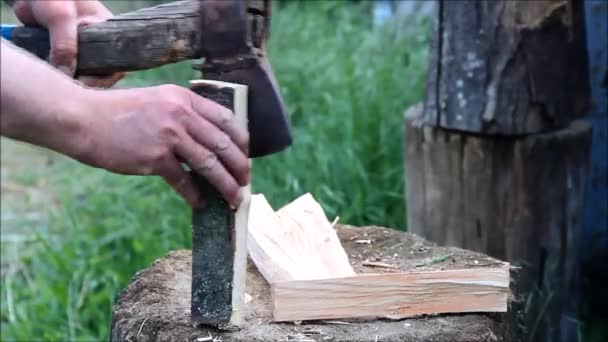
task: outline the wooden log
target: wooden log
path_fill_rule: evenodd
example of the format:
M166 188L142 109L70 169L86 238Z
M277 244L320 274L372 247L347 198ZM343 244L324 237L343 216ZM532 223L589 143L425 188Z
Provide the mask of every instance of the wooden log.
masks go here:
M572 120L584 116L587 104L588 86L584 23L584 1L570 0L559 0L514 1L508 0L478 1L439 0L437 8L435 28L433 38L423 120L428 124L443 128L483 134L514 135L542 132L546 130L566 127Z
M314 280L284 281L272 284L273 312L275 321L287 321L328 319L389 317L398 319L412 316L428 314L475 312L506 312L509 289L509 264L499 265L495 268L481 268L477 269L392 273L382 274L362 274L348 277Z
M242 324L242 311L246 277L247 244L247 220L249 211L250 195L250 186L242 187L243 200L235 212L215 188L193 170L192 174L199 189L205 196L206 204L204 208L197 208L192 210L192 231L193 247L191 309L192 320L199 323L216 324L229 324L237 326ZM216 81L198 80L191 82L191 88L196 93L220 104L233 111L242 127L247 127L247 86Z
M519 137L500 137L466 134L425 125L422 105L409 109L405 120L407 216L409 230L442 245L455 246L483 252L522 268L516 274L518 279L514 292L519 294L510 310L513 330L510 338L517 341L528 338L535 341L568 340L576 330L572 318L576 317L580 294L577 289L580 232L583 212L584 185L588 166L590 127L585 121L575 121L562 130Z
M251 262L248 266L245 317L244 329L237 331L221 331L209 326L196 326L191 323L189 309L192 257L190 251L175 251L135 275L132 281L120 294L113 309L110 342L143 341L153 342L168 341L202 341L209 337L228 342L304 341L401 342L493 342L502 340L503 314L484 314L472 313L415 317L399 320L353 320L313 321L299 325L288 323L273 323L270 286ZM341 243L349 257L352 267L359 273L380 272L381 268L363 265L370 260L382 261L395 266L399 272L462 269L476 269L501 262L485 255L456 248L440 247L412 234L379 227L361 227L343 226L338 224L335 228ZM360 239L370 239L370 244L356 243Z

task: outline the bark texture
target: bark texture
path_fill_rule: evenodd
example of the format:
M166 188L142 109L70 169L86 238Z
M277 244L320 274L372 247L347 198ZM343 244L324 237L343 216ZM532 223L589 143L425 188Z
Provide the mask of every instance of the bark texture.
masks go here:
M234 267L236 248L234 236L235 232L235 215L229 204L214 187L209 184L205 178L193 170L191 173L195 182L201 193L205 195L205 207L192 209L192 242L193 246L191 307L192 321L213 324L228 324L232 314L232 302ZM194 92L229 109L234 111L234 89L199 85L192 87Z
M424 121L428 124L443 128L484 134L515 135L541 132L566 126L574 119L584 115L587 104L588 85L583 2L574 0L492 1L443 0L438 2L424 112Z
M585 180L588 168L590 126L584 121L575 121L562 130L522 137L491 137L467 134L424 125L422 106L411 107L406 116L406 175L409 230L439 244L464 248L482 252L520 267L515 292L519 294L511 309L513 334L512 340L530 338L535 341L567 341L577 329L568 317L576 317L579 292L576 283L578 277L579 243L583 212Z

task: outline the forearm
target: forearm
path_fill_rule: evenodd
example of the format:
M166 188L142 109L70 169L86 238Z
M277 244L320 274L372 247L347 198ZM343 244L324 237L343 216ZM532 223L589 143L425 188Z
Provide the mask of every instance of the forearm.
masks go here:
M91 107L86 105L86 99L91 91L78 85L69 78L56 71L44 62L22 51L6 41L2 39L1 54L1 77L0 133L5 136L49 148L62 153L73 155L77 154L81 146L84 122L81 113Z

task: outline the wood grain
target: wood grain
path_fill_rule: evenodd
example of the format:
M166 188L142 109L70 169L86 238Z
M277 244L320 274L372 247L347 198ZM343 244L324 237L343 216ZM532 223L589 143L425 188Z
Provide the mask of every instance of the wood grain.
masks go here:
M378 274L366 274L348 277L331 279L287 281L272 284L274 321L314 320L364 317L368 318L389 316L396 319L423 314L466 312L506 312L509 283L509 270L507 266L499 268L481 268L465 270L456 270Z
M248 249L251 257L260 272L269 283L288 280L320 279L354 275L355 273L342 246L335 232L319 205L310 194L306 194L275 212L262 194L252 195L248 232Z

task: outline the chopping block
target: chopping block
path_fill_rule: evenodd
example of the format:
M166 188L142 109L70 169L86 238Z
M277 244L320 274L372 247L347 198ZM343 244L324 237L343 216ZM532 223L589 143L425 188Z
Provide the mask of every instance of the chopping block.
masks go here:
M370 320L356 319L277 323L272 321L272 308L270 287L251 261L248 262L246 301L243 328L237 331L223 331L211 326L193 325L190 318L191 250L181 250L171 252L134 276L131 282L119 296L113 310L110 342L143 341L211 341L236 342L275 341L345 341L364 342L381 341L385 342L408 341L462 342L502 341L505 317L502 313L479 314L475 313L423 316L397 320L376 319ZM354 269L359 273L376 271L362 262L382 256L393 256L392 262L402 271L418 270L417 266L430 260L444 260L427 267L434 270L463 268L492 263L498 261L482 254L452 247L441 247L412 234L381 227L359 227L336 225L336 231ZM372 245L356 243L356 235L376 241Z

